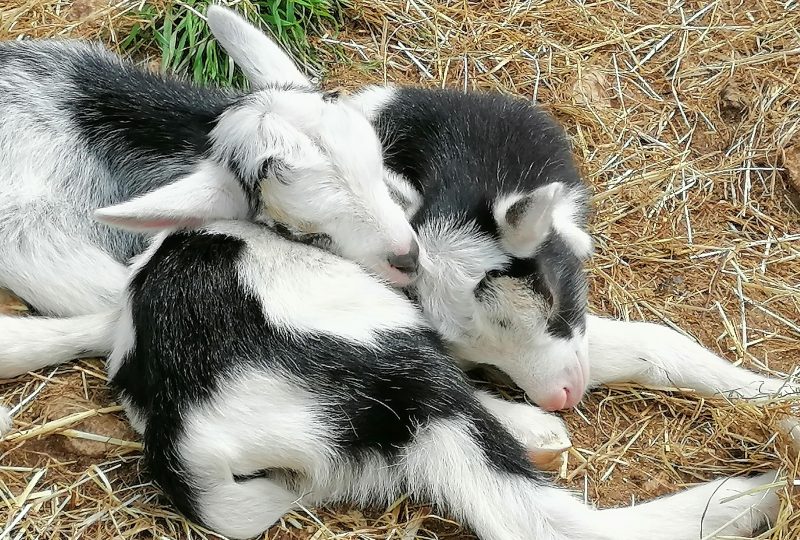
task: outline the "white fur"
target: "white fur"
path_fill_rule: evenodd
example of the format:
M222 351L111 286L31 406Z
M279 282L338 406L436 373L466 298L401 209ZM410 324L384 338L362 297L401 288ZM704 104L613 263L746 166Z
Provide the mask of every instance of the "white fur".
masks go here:
M279 84L306 86L310 85L308 78L299 71L294 63L279 46L234 11L213 4L208 7L206 14L209 26L215 37L240 67L249 81L256 87L264 87Z
M517 257L525 258L532 257L547 238L553 225L555 209L559 201L563 198L565 190L564 185L559 182L552 182L528 194L517 194L498 198L494 204L493 211L495 220L501 231L501 239L508 252ZM512 225L508 220L508 211L516 203L527 204L524 214Z
M160 230L199 226L204 223L221 219L246 219L249 210L247 200L240 184L227 168L205 159L197 165L195 172L166 186L120 204L96 210L93 215L100 221L113 226L135 230Z
M390 105L396 94L396 89L389 85L385 86L369 85L358 91L347 99L357 107L358 107L362 114L371 121L375 119L382 109Z
M473 291L488 270L501 267L508 262L508 256L500 250L492 240L480 234L474 226L464 226L443 218L431 220L423 225L418 232L421 244L425 246L427 256L423 270L415 283L423 309L441 335L449 342L457 343L468 338L473 329L472 318L476 310L476 302Z
M579 213L581 210L577 199L583 196L578 190L569 190L557 201L553 210L552 219L553 228L561 237L579 258L587 259L591 256L593 249L593 242L591 236L579 225L581 217Z
M557 232L578 257L586 259L591 255L593 247L591 237L580 225L580 208L578 200L584 196L580 189L567 190L561 182L553 182L528 194L517 193L500 197L495 201L493 210L495 219L503 233L502 241L511 253L519 257L531 257L547 238L551 228ZM511 206L525 198L530 201L524 217L516 226L511 226L507 219L507 212Z
M130 298L125 296L117 313L117 321L112 336L112 348L109 352L106 364L106 370L109 378L113 378L118 371L125 357L135 344L135 332L130 305ZM153 256L162 244L165 238L169 235L169 231L162 231L152 238L146 250L131 260L129 267L129 277L127 284L142 268ZM131 423L138 432L143 433L144 429L139 430L139 426L143 426L144 422L140 415L136 415L132 405L123 403Z
M237 381L226 381L224 394L213 402L192 410L187 414L179 450L200 493L199 512L214 530L235 538L248 538L263 532L292 507L298 497L268 479L257 479L239 483L233 480L233 474L248 474L258 470L276 468L292 469L314 476L326 476L331 460L327 451L332 443L325 430L325 420L318 410L315 398L283 377L264 372L249 371L241 373Z
M135 344L135 335L132 317L128 300L126 300L119 312L117 324L112 337L113 341L113 346L107 359L106 364L106 368L109 378L113 378L119 369L124 358L127 353Z
M136 407L128 397L122 396L119 401L131 426L140 436L144 435L147 424L144 414Z
M111 351L113 330L118 316L114 310L97 314L58 319L39 317L18 317L0 316L0 378L13 377L22 373L61 363L79 357L102 356Z
M114 307L123 286L126 273L124 266L87 240L92 234L91 224L81 217L93 210L87 198L92 183L106 181L106 173L99 167L88 146L58 107L61 96L58 88L39 88L34 92L25 92L24 88L35 88L37 84L25 66L5 65L0 82L0 95L6 98L0 110L0 255L0 286L12 290L43 314L80 315L93 313ZM64 172L88 170L91 177L81 177Z
M734 398L767 398L771 396L793 394L800 398L800 388L795 384L769 377L735 366L706 349L691 339L667 327L651 323L617 321L589 315L587 322L587 333L592 376L591 380L593 385L621 382L635 382L650 387L690 389L704 396L719 394Z
M405 458L412 493L446 503L460 519L467 520L482 540L641 540L695 540L718 530L720 534L750 536L753 528L764 516L775 519L779 504L775 487L771 485L776 476L772 473L749 479L730 479L708 483L647 504L610 510L595 510L585 506L564 491L496 472L483 460L481 452L469 435L469 427L454 421L442 421L425 428L418 436Z
M252 227L238 222L217 223L206 230L247 239L247 249L240 265L239 273L242 284L262 298L265 317L278 326L311 332L320 332L362 343L372 343L376 332L398 331L420 327L421 315L400 294L360 271L355 264L343 259L332 259L321 252L319 260L301 256L307 248L286 242L276 242L254 232ZM376 307L369 311L364 310L363 297L376 300ZM295 262L290 275L280 270L287 260ZM327 285L334 279L337 285L333 290ZM298 301L302 297L302 309L298 309Z
M780 504L776 491L786 482L776 473L772 472L749 478L731 478L709 482L661 499L634 506L600 511L595 513L598 524L609 533L611 538L651 539L656 540L715 538L735 538L750 537L754 527L765 519L773 523L776 518Z
M12 420L10 409L4 406L0 405L0 441L13 427L13 418Z
M545 450L549 451L569 448L571 444L569 433L565 423L560 417L543 411L535 406L507 401L482 391L477 391L476 396L484 407L492 413L506 428L530 452Z
M411 219L421 207L423 203L422 195L416 190L406 178L401 175L390 170L385 170L384 181L389 189L390 194L395 202L403 208L407 219Z
M439 501L456 514L457 518L469 521L473 529L482 540L521 540L526 539L547 540L568 537L557 532L565 524L559 519L580 520L582 505L571 499L567 494L518 477L513 477L493 470L470 434L470 427L466 421L445 420L436 422L422 429L404 459L412 493L429 500ZM580 511L578 515L569 516L562 510L555 514L547 512L548 501L554 497L571 502Z
M37 224L29 224L32 229L23 242L7 246L0 258L0 286L9 289L43 314L59 316L67 315L87 315L111 309L117 305L127 276L127 269L102 250L88 242L80 236L72 236L70 229L52 225L39 228Z

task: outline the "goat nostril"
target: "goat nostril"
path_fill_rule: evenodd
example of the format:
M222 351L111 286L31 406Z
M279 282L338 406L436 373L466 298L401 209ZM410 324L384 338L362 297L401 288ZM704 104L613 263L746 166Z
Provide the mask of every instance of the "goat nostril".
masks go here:
M580 402L582 398L582 393L579 388L575 393L570 387L563 387L563 391L565 392L565 402L563 408L571 408L577 406Z
M416 240L413 240L407 252L403 254L393 254L388 257L387 260L390 265L401 272L409 274L414 274L417 272L419 264L419 246Z
M418 258L409 254L403 255L393 255L388 258L388 262L391 266L400 271L407 274L413 274L417 272L418 266Z
M416 240L412 238L409 248L406 254L409 256L414 258L414 260L418 260L419 256L419 245Z

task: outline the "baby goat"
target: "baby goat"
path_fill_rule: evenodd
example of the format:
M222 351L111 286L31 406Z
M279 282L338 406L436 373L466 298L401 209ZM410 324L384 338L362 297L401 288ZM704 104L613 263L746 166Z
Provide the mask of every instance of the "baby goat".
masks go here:
M135 427L144 434L147 460L155 477L183 512L235 538L259 534L293 505L340 501L387 503L403 490L432 500L467 522L485 539L547 538L695 538L717 529L727 534L747 534L778 510L774 491L728 498L766 483L766 477L717 482L634 508L595 512L546 484L525 459L524 450L536 451L547 433L563 430L556 418L529 406L504 402L471 389L412 304L352 264L309 246L290 243L260 225L226 222L160 237L135 265L109 364L109 374ZM510 373L532 398L553 409L569 405L600 375L627 377L608 357L642 365L626 348L646 353L643 372L654 371L651 359L671 359L676 350L664 352L664 335L645 349L640 339L614 334L620 323L587 317L580 260L590 252L582 220L585 196L560 129L538 110L520 102L498 98L383 88L362 92L351 101L373 119L393 152L408 148L404 158L389 162L388 185L396 199L402 202L432 254L412 292L450 348L467 361L493 363ZM257 86L276 78L296 88L309 88L309 83L260 33L229 12L216 8L208 13L214 30ZM569 159L555 166L501 145L493 149L467 131L449 130L466 111L500 133L496 119L521 118L509 133L527 137L548 126L555 134L547 151ZM157 228L165 216L168 225L204 223L214 216L202 205L176 213L180 200L161 194L100 214L130 228ZM107 352L117 313L48 322L68 331L47 343L63 349L61 359L84 350ZM705 358L735 368L686 339L688 353L676 369ZM291 229L303 231L303 221L274 210ZM570 299L577 298L564 326L555 317ZM430 139L402 136L406 119L412 136L431 128ZM513 330L522 336L505 344L494 337ZM542 256L553 252L570 260L560 266ZM414 125L416 106L432 121ZM516 172L504 168L508 159L524 163ZM10 369L40 367L28 358ZM7 351L0 347L0 367L8 368ZM556 358L540 357L548 346L560 353ZM607 336L592 330L598 324L610 324ZM522 174L526 168L545 174L537 179ZM208 198L214 202L226 190L214 188ZM15 321L19 328L32 328L34 321ZM646 383L656 375L632 373ZM468 183L462 199L458 194L461 179ZM646 324L650 332L670 331ZM477 330L470 345L470 324Z
M184 514L230 538L248 538L262 533L293 507L339 502L387 505L404 493L427 500L465 521L483 540L625 540L694 540L712 532L747 536L777 513L778 500L774 490L759 492L753 489L774 479L773 474L715 482L639 506L597 512L550 484L527 461L521 436L539 422L532 407L504 402L475 392L412 303L355 265L316 248L283 239L264 226L238 221L213 223L201 229L162 235L135 263L108 368L111 385L117 391L135 428L143 435L146 463L151 474Z
M84 355L106 354L110 348L105 311L117 308L128 273L127 262L146 247L146 230L193 226L218 218L263 219L284 224L303 234L324 234L332 251L358 262L397 285L407 285L416 272L419 251L415 233L382 180L384 173L380 144L370 124L354 107L307 86L297 87L280 75L291 62L269 38L259 42L270 49L263 62L280 67L252 80L253 91L247 94L213 87L205 88L145 71L93 44L74 41L0 42L0 224L0 287L8 288L42 314L70 318L58 319L0 317L0 377L8 377ZM136 215L135 231L125 231L105 225L127 226Z
M384 172L380 144L370 124L350 105L306 86L296 87L279 77L253 79L254 91L248 94L212 87L205 88L145 71L94 44L74 41L0 42L0 222L0 287L9 288L40 312L60 316L94 313L118 305L129 258L145 249L146 235L115 230L92 219L125 227L130 215L137 215L136 229L159 229L198 225L207 219L254 218L265 209L267 218L306 232L328 235L332 250L403 286L416 269L417 246L414 232L382 181ZM267 39L273 60L291 64L275 44ZM133 199L116 207L96 210Z

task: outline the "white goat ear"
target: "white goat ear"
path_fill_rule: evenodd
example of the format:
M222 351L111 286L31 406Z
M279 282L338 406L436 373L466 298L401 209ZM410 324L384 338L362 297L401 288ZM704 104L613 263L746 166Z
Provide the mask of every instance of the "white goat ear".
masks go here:
M499 227L503 244L509 253L516 257L525 258L532 257L546 239L553 225L556 206L563 197L565 189L563 184L559 182L553 182L537 189L531 193L511 195L499 198L494 205L494 217Z
M211 32L232 59L241 69L254 88L258 89L278 85L313 86L308 78L300 72L293 61L278 44L234 11L219 5L211 5L207 10L207 19Z
M222 219L245 219L248 214L249 206L243 189L234 176L227 170L211 163L201 163L197 171L172 183L126 202L96 210L94 214L95 219L102 223L124 229L138 231L150 231L198 227L211 221Z

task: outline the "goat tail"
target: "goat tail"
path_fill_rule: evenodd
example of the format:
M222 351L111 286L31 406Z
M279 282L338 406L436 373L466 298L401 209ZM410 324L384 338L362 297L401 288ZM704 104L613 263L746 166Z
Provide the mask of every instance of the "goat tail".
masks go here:
M30 316L22 317L0 316L0 378L9 378L48 366L59 364L82 357L107 355L112 350L115 327L119 316L116 310L96 314L62 318L53 318Z
M598 510L586 505L566 491L550 485L546 478L531 467L520 444L491 418L481 413L475 417L434 421L420 430L403 460L411 492L432 501L471 527L482 540L638 540L642 538L653 540L695 540L716 534L749 536L779 513L773 473L751 478L732 478L708 483L644 504L607 510Z

